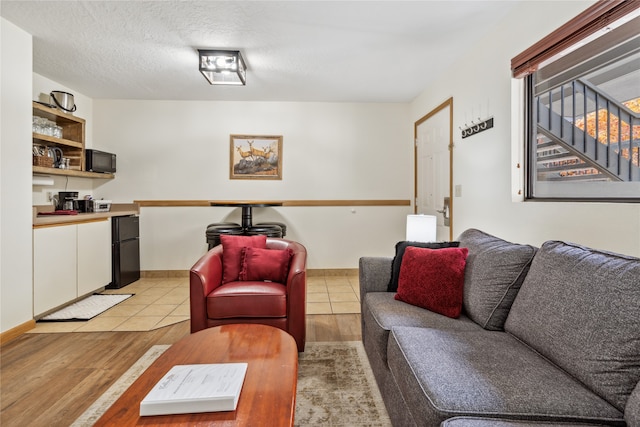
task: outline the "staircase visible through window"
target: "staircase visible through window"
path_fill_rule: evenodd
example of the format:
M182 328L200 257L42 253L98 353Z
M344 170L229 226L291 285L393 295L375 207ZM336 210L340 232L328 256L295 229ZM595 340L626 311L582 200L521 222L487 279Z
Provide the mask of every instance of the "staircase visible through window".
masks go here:
M532 198L636 201L640 200L640 34L636 31L640 26L640 17L627 16L619 22L541 63L536 70L526 77L527 98L527 198Z
M624 101L618 100L586 81L578 79L556 89L536 96L537 134L536 161L538 181L640 181L639 149L640 145L640 97Z

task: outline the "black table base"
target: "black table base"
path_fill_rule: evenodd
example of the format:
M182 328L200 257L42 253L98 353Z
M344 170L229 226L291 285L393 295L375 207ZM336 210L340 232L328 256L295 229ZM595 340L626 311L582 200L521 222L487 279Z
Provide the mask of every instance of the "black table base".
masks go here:
M207 226L206 235L209 249L220 244L220 235L224 234L231 235L259 235L263 234L269 237L278 237L280 238L284 236L283 232L286 227L279 223L264 223L253 226L252 221L252 208L258 207L282 206L281 202L211 202L211 206L232 207L239 207L242 209L241 218L241 224L231 223L215 223Z

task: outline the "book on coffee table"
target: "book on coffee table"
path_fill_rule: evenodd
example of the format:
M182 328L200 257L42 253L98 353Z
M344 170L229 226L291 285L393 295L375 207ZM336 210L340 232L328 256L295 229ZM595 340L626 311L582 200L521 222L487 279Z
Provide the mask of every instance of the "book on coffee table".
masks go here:
M226 411L232 411L236 409L248 365L247 363L224 363L220 364L207 364L177 365L171 368L144 398L140 404L140 416Z

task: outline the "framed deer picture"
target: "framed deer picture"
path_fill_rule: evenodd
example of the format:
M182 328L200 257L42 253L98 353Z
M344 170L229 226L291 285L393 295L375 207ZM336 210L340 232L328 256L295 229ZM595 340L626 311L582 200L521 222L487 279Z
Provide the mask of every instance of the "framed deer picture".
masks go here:
M230 135L230 179L249 179L282 180L282 148L283 136Z

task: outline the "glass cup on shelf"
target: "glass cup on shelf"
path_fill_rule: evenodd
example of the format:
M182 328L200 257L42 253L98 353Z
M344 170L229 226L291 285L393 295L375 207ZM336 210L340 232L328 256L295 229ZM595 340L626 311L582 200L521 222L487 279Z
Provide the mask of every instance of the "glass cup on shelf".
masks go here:
M54 135L55 137L55 129L56 125L55 122L51 121L48 121L48 135L53 137Z
M70 159L68 158L64 158L64 157L60 160L59 167L61 169L70 169Z
M43 120L43 134L49 136L53 136L53 123L49 120L45 118Z
M32 125L32 132L40 134L45 134L45 125L44 118L37 116L33 116Z

